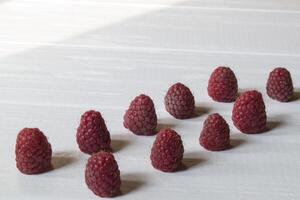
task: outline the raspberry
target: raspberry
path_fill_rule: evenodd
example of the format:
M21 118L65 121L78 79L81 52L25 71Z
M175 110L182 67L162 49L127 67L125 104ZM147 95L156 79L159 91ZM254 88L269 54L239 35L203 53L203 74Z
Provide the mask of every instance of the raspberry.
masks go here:
M168 112L173 116L178 119L184 119L191 118L194 114L195 108L195 104L194 97L189 88L184 85L184 84L180 83L176 83L170 87L165 97L165 107L167 111Z
M267 88L266 86L268 96L273 99L277 100L281 102L288 102L293 96L293 84L292 79L290 73L287 69L283 68L275 68L269 75L269 77L267 83Z
M107 152L99 152L92 155L88 160L85 171L85 180L88 187L95 195L102 197L114 197L120 193L120 188L121 184L120 173L117 162L112 154Z
M235 101L236 98L238 93L238 85L237 80L233 71L228 67L217 67L213 72L210 77L207 90L210 97L214 100L220 102L231 102Z
M184 150L184 149L180 135L177 134L174 130L170 129L166 129L159 132L156 138L151 151L151 157L150 155L152 166L155 168L164 172L172 172L176 170L180 167L182 161Z
M111 142L110 135L109 131L108 131L104 120L101 115L101 113L93 110L92 110L85 112L81 117L81 119L80 124L77 130L77 134L76 136L77 142L81 151L85 153L90 154L96 153L102 150L106 151L110 151L111 150L110 145Z
M265 106L261 93L255 90L251 90L253 91L248 91L243 93L236 101L233 108L232 115L232 119L234 124L241 132L251 134L256 133L260 133L266 130L266 124L267 118L265 108Z
M51 146L48 142L46 137L39 129L35 128L25 128L20 131L17 137L15 149L16 159L16 166L22 173L27 174L36 174L40 173L45 172L51 169L51 163L52 151Z
M213 151L219 151L227 149L230 147L230 131L229 127L227 123L222 116L217 113L215 113L208 116L203 125L203 128L200 137L200 143L205 149Z
M157 117L152 99L149 96L142 94L138 96L131 102L131 103L128 110L126 112L124 116L124 127L128 129L137 135L152 135L156 134L157 121Z

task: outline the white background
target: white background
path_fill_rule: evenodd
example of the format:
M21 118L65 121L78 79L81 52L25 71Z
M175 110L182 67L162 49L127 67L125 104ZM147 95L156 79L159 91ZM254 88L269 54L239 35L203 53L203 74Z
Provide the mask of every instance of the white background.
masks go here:
M104 117L112 137L112 143L122 176L123 184L123 194L116 199L199 199L204 200L221 199L296 200L300 198L300 162L299 158L300 144L300 101L299 97L300 87L300 2L296 0L256 0L250 1L234 0L82 0L0 0L0 199L34 200L39 199L98 199L87 188L84 182L84 167L88 156L80 152L77 147L75 136L80 117L83 112L90 109L98 109ZM132 134L122 126L123 115L131 100L142 92L153 97L159 119L159 128L171 127L181 134L184 142L185 150L184 163L188 166L186 170L174 173L163 173L153 169L149 159L151 146L155 137L139 137ZM258 89L263 93L267 109L270 131L259 135L243 135L232 125L231 118L232 103L215 103L207 95L206 88L210 73L217 65L228 65L235 71L241 91L248 89ZM30 176L19 173L15 166L14 146L17 133L24 127L38 127L47 135L53 149L53 164L55 169L47 173ZM203 122L209 113L218 112L225 117L231 128L233 149L221 152L207 152L197 142ZM177 81L181 81L191 88L195 96L200 116L187 120L175 120L164 109L163 98L169 86ZM275 66L285 66L291 71L298 100L288 103L279 103L268 98L265 94L265 86L268 74Z

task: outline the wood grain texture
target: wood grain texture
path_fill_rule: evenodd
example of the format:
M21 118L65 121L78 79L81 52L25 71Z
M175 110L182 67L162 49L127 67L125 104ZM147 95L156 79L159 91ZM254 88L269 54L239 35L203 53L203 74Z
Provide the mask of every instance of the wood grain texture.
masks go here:
M300 148L300 99L287 103L278 103L268 98L265 93L265 85L269 71L276 66L285 66L291 71L298 98L300 90L300 38L300 3L296 0L258 0L245 2L241 0L188 0L184 1L166 0L88 0L51 0L5 0L0 2L0 134L0 199L98 199L87 188L84 182L84 167L88 156L79 152L75 139L76 130L81 114L88 109L98 109L105 118L112 137L115 155L120 167L123 181L123 195L116 199L221 199L296 200L300 198L299 152ZM161 173L152 168L149 158L154 137L136 137L122 127L123 115L130 101L141 92L151 96L155 103L159 119L159 128L172 127L181 134L185 145L184 163L188 169L172 174ZM206 87L210 73L217 65L228 65L235 71L241 91L254 88L259 90L263 93L267 108L270 131L259 135L243 135L232 125L231 118L232 104L215 103L207 96ZM17 132L24 127L38 127L44 131L52 145L54 154L53 159L54 171L35 176L26 176L19 173L15 167L14 148ZM199 146L198 139L203 122L209 113L219 112L228 122L231 128L233 149L216 153L208 152ZM164 111L163 98L169 86L177 81L181 81L190 87L196 98L197 106L201 114L196 118L182 121L174 119Z

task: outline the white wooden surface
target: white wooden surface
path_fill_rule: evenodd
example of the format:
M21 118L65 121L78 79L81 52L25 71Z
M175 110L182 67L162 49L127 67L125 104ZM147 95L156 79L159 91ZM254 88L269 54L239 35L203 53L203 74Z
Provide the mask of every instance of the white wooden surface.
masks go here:
M98 199L87 188L84 182L84 167L88 156L79 152L75 139L75 135L81 113L89 109L99 109L105 118L112 137L115 156L120 166L123 183L123 194L116 199L200 199L204 200L219 199L296 200L300 198L300 162L299 158L300 144L300 100L282 104L265 98L271 131L260 135L246 135L239 133L230 120L232 104L215 103L207 95L206 88L209 75L216 65L227 65L232 67L238 77L240 89L255 88L265 93L265 84L269 71L275 66L285 66L291 71L298 96L300 89L300 2L296 0L256 0L250 1L234 0L83 0L0 0L0 177L0 199L73 199ZM149 160L149 154L154 137L136 137L122 127L122 117L131 99L142 92L152 97L156 105L160 127L172 127L181 134L185 145L185 162L187 170L171 174L162 173L153 169ZM18 131L24 127L39 127L48 137L54 152L53 163L55 170L41 175L29 176L20 174L15 167L14 154L15 139ZM215 153L206 151L198 145L198 139L202 124L208 113L218 112L226 118L231 128L233 149ZM182 121L174 119L165 112L163 104L163 97L169 86L177 81L181 81L192 89L201 112L199 117Z

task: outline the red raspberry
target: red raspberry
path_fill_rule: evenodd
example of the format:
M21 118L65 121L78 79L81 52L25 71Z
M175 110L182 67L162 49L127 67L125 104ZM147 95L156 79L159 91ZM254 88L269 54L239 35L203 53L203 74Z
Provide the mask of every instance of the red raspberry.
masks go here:
M200 143L205 149L213 151L219 151L227 149L230 147L230 131L229 127L227 123L222 116L217 113L215 113L208 116L203 125L203 128L200 137Z
M152 99L148 96L142 94L138 96L131 102L131 103L128 110L126 112L124 116L124 127L128 129L137 135L152 135L156 134L157 121L157 117Z
M265 108L265 106L261 93L255 90L251 90L253 91L248 91L243 93L236 101L234 105L232 115L232 119L234 124L241 132L251 134L256 133L260 133L266 130L266 124L267 118Z
M92 155L88 160L85 171L85 180L87 185L90 190L92 190L95 195L102 197L114 197L120 193L120 188L121 184L120 173L117 162L112 154L107 152L99 152Z
M266 86L268 96L273 99L277 100L281 102L286 102L290 100L293 96L293 84L292 79L290 73L287 69L283 68L275 68L269 75L269 77L267 83L267 88Z
M160 131L156 137L156 138L151 151L151 156L150 156L152 164L153 167L164 172L172 172L176 170L180 167L182 161L184 150L184 149L180 135L177 134L174 130L170 129L167 129Z
M214 100L220 102L231 102L235 101L236 98L238 93L238 85L237 80L233 71L228 67L217 67L213 72L210 77L207 90L210 97Z
M25 128L20 131L17 137L15 149L16 159L16 166L22 173L27 174L36 174L40 173L45 172L51 169L51 163L52 151L51 146L48 142L46 137L39 129L35 128Z
M110 135L109 131L108 131L104 120L101 115L101 113L93 110L92 110L85 112L81 117L81 119L80 124L77 130L77 134L76 136L77 142L81 151L85 153L90 154L96 153L102 150L105 151L110 151L111 149L110 144L111 142Z
M194 114L195 108L195 104L194 97L189 88L184 85L184 84L180 83L176 83L170 87L165 97L165 107L167 111L168 112L173 116L178 119L184 119L191 118Z

